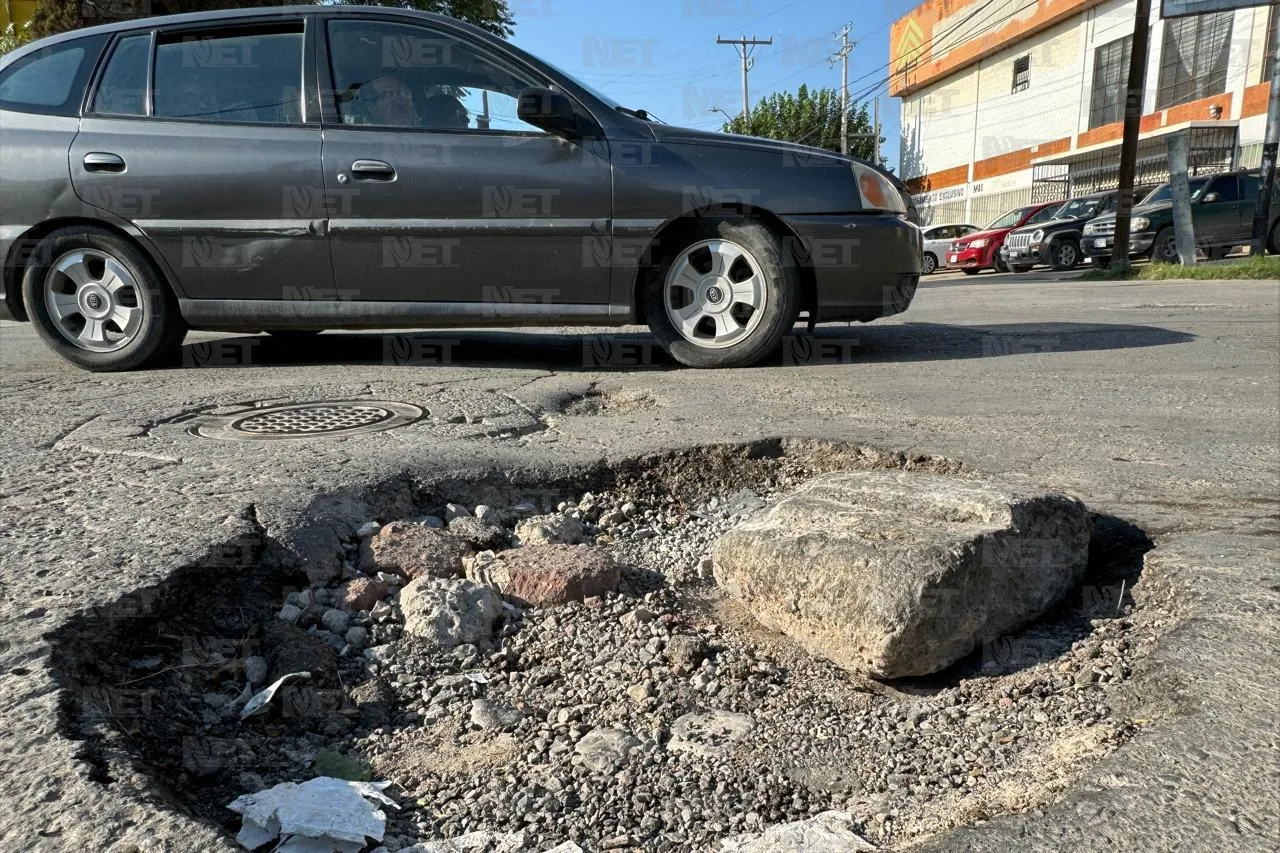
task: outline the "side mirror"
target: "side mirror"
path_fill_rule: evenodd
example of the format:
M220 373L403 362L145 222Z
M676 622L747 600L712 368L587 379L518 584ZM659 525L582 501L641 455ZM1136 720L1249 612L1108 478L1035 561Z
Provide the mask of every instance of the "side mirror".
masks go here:
M1216 192L1210 192L1204 196L1201 202L1203 204L1208 204L1217 202L1221 200L1220 194Z
M566 95L548 89L530 88L521 91L518 97L517 116L522 121L555 135L571 138L577 137L581 135L578 117L570 100Z

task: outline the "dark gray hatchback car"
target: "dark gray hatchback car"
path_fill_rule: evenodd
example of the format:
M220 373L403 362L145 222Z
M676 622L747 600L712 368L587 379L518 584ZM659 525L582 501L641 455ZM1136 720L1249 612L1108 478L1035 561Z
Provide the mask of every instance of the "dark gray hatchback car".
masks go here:
M908 308L921 272L921 238L897 180L868 164L807 147L671 127L617 103L498 38L450 18L388 8L298 6L169 16L82 30L35 42L0 59L0 315L33 322L43 339L69 361L92 370L136 369L169 357L188 329L307 334L326 329L646 323L674 359L701 368L754 364L774 350L797 321L873 320Z

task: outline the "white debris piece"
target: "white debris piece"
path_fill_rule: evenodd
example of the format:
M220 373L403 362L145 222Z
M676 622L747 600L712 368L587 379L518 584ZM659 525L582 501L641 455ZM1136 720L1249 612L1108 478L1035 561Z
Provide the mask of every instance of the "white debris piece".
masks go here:
M391 782L355 782L329 777L317 777L301 784L286 782L263 791L238 797L227 807L243 816L242 828L235 840L247 849L252 850L277 839L283 840L276 853L357 853L365 847L367 837L381 842L385 831L386 815L367 797L397 809L396 804L382 792Z
M294 680L309 680L312 675L308 672L294 672L281 677L270 685L252 696L241 711L239 719L243 720L266 709L278 690L287 683Z
M486 831L476 831L444 840L419 843L407 848L403 848L399 853L516 853L524 848L524 832L508 833L501 833Z
M776 825L757 835L744 835L722 840L719 853L853 853L857 851L874 851L875 847L853 831L854 817L850 812L826 811L806 820Z
M575 843L570 841L567 841L545 852L548 853L583 853L583 849Z

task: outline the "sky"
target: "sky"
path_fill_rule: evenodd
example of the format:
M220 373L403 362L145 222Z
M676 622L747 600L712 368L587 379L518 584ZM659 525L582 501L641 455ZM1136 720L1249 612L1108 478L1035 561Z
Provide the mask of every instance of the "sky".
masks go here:
M773 39L773 45L754 47L755 64L748 77L751 105L772 92L795 91L799 86L839 88L841 77L840 64L827 61L839 49L838 32L851 24L850 93L855 96L888 77L889 28L892 22L918 4L917 0L533 0L507 0L516 22L513 43L580 79L626 106L644 109L669 124L718 130L726 118L711 109L715 107L735 115L741 112L741 61L734 46L716 44L717 37ZM899 154L899 103L881 88L880 112L885 158L896 168Z

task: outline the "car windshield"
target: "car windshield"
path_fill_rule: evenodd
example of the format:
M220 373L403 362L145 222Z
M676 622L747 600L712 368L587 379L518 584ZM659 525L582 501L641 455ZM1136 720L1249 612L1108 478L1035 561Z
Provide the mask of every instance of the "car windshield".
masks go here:
M1071 219L1093 217L1096 213L1101 203L1101 199L1097 198L1074 199L1063 205L1055 214L1055 219Z
M1014 210L1003 215L986 226L985 230L992 230L1004 228L1010 228L1018 224L1031 209L1028 207Z
M1046 222L1056 218L1056 214L1061 206L1050 206L1038 212L1028 219L1027 224L1036 224Z
M1172 184L1166 184L1159 187L1139 203L1144 206L1164 202L1172 202ZM1209 181L1208 177L1189 180L1190 195L1194 202Z

